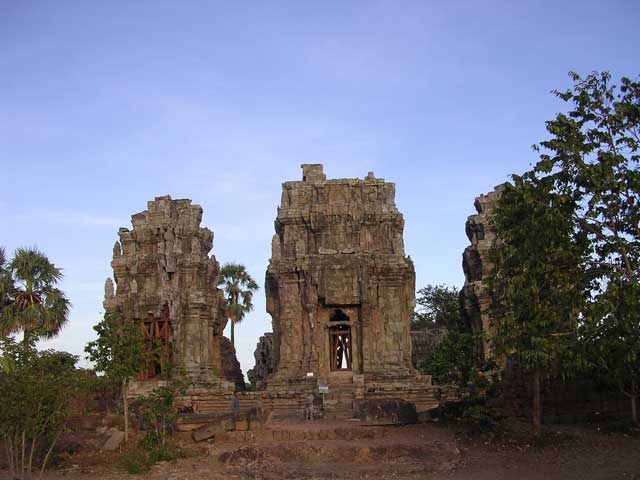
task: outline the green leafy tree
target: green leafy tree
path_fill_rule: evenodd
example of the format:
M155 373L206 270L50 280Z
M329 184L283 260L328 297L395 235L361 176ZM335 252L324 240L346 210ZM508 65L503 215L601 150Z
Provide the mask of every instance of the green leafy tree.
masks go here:
M448 333L419 367L422 372L432 376L433 382L443 385L451 385L462 391L472 382L478 362L476 351L478 337L469 331L452 330Z
M553 183L553 190L578 206L572 213L578 230L588 237L591 247L591 255L585 259L585 265L592 282L586 294L588 305L585 311L584 333L595 365L616 382L621 390L631 398L631 408L634 421L638 421L636 404L640 389L640 317L638 298L640 283L640 83L623 77L618 86L614 85L608 72L594 72L583 78L574 72L570 73L574 84L569 90L552 92L571 107L568 113L561 113L546 124L551 138L534 147L543 152L535 168L536 173L549 176Z
M125 440L128 440L128 393L130 381L139 373L147 368L158 353L146 348L144 339L139 325L133 322L124 322L117 311L105 313L102 321L93 327L97 334L97 339L87 344L85 348L89 360L95 363L95 371L102 372L109 378L120 385L125 429Z
M412 330L421 330L433 327L446 327L450 329L457 328L461 322L459 293L456 288L442 284L440 285L428 285L417 292L416 307L411 323Z
M443 387L447 390L453 389L456 393L457 400L452 402L446 401L440 411L443 419L452 421L470 433L485 433L498 429L501 424L501 417L488 401L493 394L497 380L492 373L495 369L493 362L486 360L478 355L478 346L482 341L482 334L475 334L471 331L471 327L460 322L457 326L451 326L444 337L437 345L430 355L418 366L422 372L431 376L434 383Z
M167 438L174 428L177 419L179 415L175 407L175 398L184 393L188 384L172 376L165 385L155 388L149 395L141 397L138 401L140 409L142 420L150 427L150 431L143 441L145 447L150 450L158 446L165 447L167 442Z
M577 331L584 297L585 279L581 263L588 249L584 236L576 233L572 215L577 207L576 202L562 193L552 191L553 182L550 177L539 178L533 171L521 176L513 175L514 185L507 184L499 200L492 219L500 242L493 253L495 267L487 285L491 293L495 333L492 339L492 350L499 357L511 354L517 355L521 365L532 373L532 403L533 431L536 436L540 435L542 414L541 383L544 374L556 375L568 373L581 365L581 359L577 354Z
M429 355L418 367L424 373L430 375L435 383L455 388L459 396L466 399L476 401L487 389L490 383L487 375L490 365L478 356L478 346L482 342L481 336L472 332L470 325L463 321L461 313L460 294L456 288L443 285L428 285L418 291L417 308L412 321L412 329L446 328L446 334Z
M231 343L235 350L234 326L242 321L246 313L253 309L252 297L254 292L258 289L258 285L246 270L245 266L237 263L226 263L220 270L218 285L223 288L227 302L227 308L228 316L231 322Z
M638 412L637 401L640 394L640 320L632 321L632 319L640 319L640 289L637 283L607 285L606 294L601 294L589 306L589 315L581 328L589 358L593 363L596 372L608 383L617 388L630 399L631 420L638 424Z
M50 262L46 255L33 246L32 248L18 248L14 256L2 274L5 291L5 304L0 317L0 334L7 335L23 330L24 340L27 345L31 335L48 338L57 335L68 319L70 303L63 292L55 286L62 278L62 271Z
M7 337L0 337L0 406L0 434L6 449L8 464L12 478L31 478L32 472L39 464L41 478L53 450L60 435L64 430L66 422L73 410L75 398L83 393L84 377L81 371L75 369L76 357L65 352L58 352L50 350L38 352L35 347L36 337L28 337L26 341L18 343Z

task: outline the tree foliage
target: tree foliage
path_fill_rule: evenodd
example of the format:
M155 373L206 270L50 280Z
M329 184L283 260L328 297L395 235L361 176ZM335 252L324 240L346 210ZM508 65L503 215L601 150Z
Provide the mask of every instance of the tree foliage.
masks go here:
M84 375L75 368L76 357L68 353L49 350L40 352L35 349L35 336L17 344L12 338L0 337L0 349L3 353L0 362L0 435L5 445L9 468L14 478L30 478L33 470L39 466L41 476L59 437L74 406L73 399L84 392Z
M231 343L235 349L234 329L236 324L240 323L243 319L246 313L250 312L253 308L253 294L258 288L257 284L247 271L245 265L234 263L227 263L221 268L217 284L223 288L227 302L227 313L231 323Z
M542 370L546 372L558 372L572 367L578 323L583 301L584 279L581 262L587 247L583 237L575 234L570 214L575 205L550 191L548 183L529 173L522 177L514 176L514 185L506 184L494 214L493 221L501 241L493 253L496 266L489 282L493 303L496 335L492 339L492 346L497 356L516 352L525 368Z
M476 350L478 337L469 331L451 330L447 334L428 357L419 366L422 372L432 376L433 382L443 385L451 385L461 390L466 388L472 383L478 364Z
M142 420L150 430L143 442L143 446L149 450L153 450L154 447L162 447L166 446L168 436L173 432L176 421L179 415L175 407L174 403L177 396L184 393L187 385L182 381L176 378L172 378L164 385L157 387L148 395L142 397L137 400Z
M421 330L433 327L445 327L449 329L458 328L461 321L459 293L455 287L442 284L438 285L428 285L417 291L416 308L411 321L411 328L414 330Z
M587 237L591 248L590 255L584 258L584 265L591 281L585 296L587 302L583 333L593 363L617 383L621 390L631 398L633 421L638 422L636 400L640 393L640 306L638 299L640 278L640 83L623 77L618 86L614 85L608 72L594 72L584 78L572 72L573 87L565 91L553 91L556 96L572 107L567 114L559 114L546 125L552 137L535 148L544 150L534 171L551 179L554 191L564 195L578 206L572 214L578 230Z
M571 107L568 112L559 114L546 124L550 138L533 147L542 154L533 169L520 176L513 176L514 184L506 187L498 203L493 219L497 233L502 242L495 251L495 270L490 280L497 334L492 342L498 354L517 353L522 364L533 371L534 391L539 392L540 373L565 373L575 367L596 366L620 384L622 390L632 398L632 409L637 422L635 402L639 392L640 324L638 293L640 249L640 177L638 147L640 143L640 84L624 77L619 87L611 84L609 74L595 72L583 78L574 73L569 74L575 83L569 90L552 92ZM538 431L541 412L538 398L534 398L534 410ZM577 346L587 355L577 355Z
M128 390L129 382L140 372L147 368L157 355L156 351L147 348L139 325L133 322L124 322L118 311L106 312L103 320L93 327L97 334L97 339L87 344L85 348L89 360L94 362L96 371L101 372L120 385L123 405L125 426L125 438L128 438Z
M412 321L412 329L446 328L446 334L430 354L418 367L424 373L432 376L433 381L438 384L454 387L462 397L472 396L485 387L487 383L484 373L487 369L487 365L478 357L478 346L481 341L480 335L473 333L470 326L464 322L461 315L460 294L456 288L443 285L428 285L418 291L417 308Z
M89 342L85 348L89 360L94 362L96 372L102 372L109 377L120 381L133 378L148 364L149 359L146 351L144 339L139 325L133 322L124 322L117 311L105 313L103 320L93 327L97 335L96 340Z
M571 214L576 204L550 190L551 183L531 172L521 177L513 175L514 183L505 186L494 213L493 220L500 242L493 253L494 270L489 280L489 288L492 296L493 318L498 319L493 324L492 350L498 356L517 354L522 366L533 373L533 412L534 432L539 435L541 426L540 381L544 374L565 374L581 364L576 347L578 325L583 302L584 278L581 262L587 247L583 236L576 234Z
M4 251L0 252L0 296L4 304L0 318L0 334L7 335L20 331L24 331L25 341L30 334L48 338L57 335L68 319L70 303L63 292L55 286L62 278L62 271L50 262L46 255L34 247L17 249L12 259L7 266Z

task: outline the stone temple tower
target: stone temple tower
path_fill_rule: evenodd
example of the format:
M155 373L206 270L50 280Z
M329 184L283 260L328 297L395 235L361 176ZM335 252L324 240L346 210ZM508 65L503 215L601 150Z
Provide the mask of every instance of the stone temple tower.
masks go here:
M271 258L266 275L267 310L272 315L274 371L267 380L267 391L316 388L320 383L352 390L355 399L363 399L365 390L394 392L415 387L417 382L426 387L425 379L411 365L410 319L415 305L415 273L411 259L405 255L403 241L404 218L395 205L395 185L368 174L365 179L345 179L327 180L320 164L304 164L302 181L285 182L275 224Z
M213 239L213 232L200 226L203 208L186 199L173 200L168 195L149 202L146 210L132 216L133 229L120 228L119 240L114 247L112 264L116 290L111 279L106 280L104 305L107 312L118 311L124 321L139 324L147 341L172 345L172 360L187 376L192 383L225 390L233 390L233 384L224 379L223 359L221 353L225 338L221 335L227 322L224 296L215 284L219 266L214 256L209 257ZM159 364L142 373L136 386L143 390L143 386L151 387L165 365Z

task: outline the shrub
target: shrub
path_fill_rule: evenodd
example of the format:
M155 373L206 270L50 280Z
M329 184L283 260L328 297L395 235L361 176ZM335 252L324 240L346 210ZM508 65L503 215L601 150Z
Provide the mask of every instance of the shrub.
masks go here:
M144 473L149 471L151 465L146 451L139 449L138 449L125 452L121 455L118 462L119 466L127 472L127 473L135 475Z
M14 478L30 478L34 470L38 470L42 473L51 459L60 436L67 426L67 422L76 407L74 400L80 397L85 390L84 374L75 367L76 357L66 352L59 352L51 350L39 351L35 348L36 337L32 336L18 344L11 338L0 336L0 438L4 442L10 474Z
M148 452L148 456L150 463L154 464L160 462L166 461L167 462L172 462L176 460L177 456L177 452L175 448L167 444L163 445L159 445L153 448Z

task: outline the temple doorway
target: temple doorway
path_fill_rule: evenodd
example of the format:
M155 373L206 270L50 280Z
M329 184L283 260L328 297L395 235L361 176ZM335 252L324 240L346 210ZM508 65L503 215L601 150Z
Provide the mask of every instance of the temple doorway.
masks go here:
M350 319L341 309L337 309L330 318L330 322L341 322L329 328L330 352L330 367L331 371L352 370L352 352L351 329L348 323Z
M171 326L169 318L168 306L166 304L161 317L157 318L150 313L148 320L142 323L142 331L145 343L145 350L148 352L153 352L153 359L147 369L142 371L139 375L139 380L147 380L155 378L161 375L165 370L170 354Z

